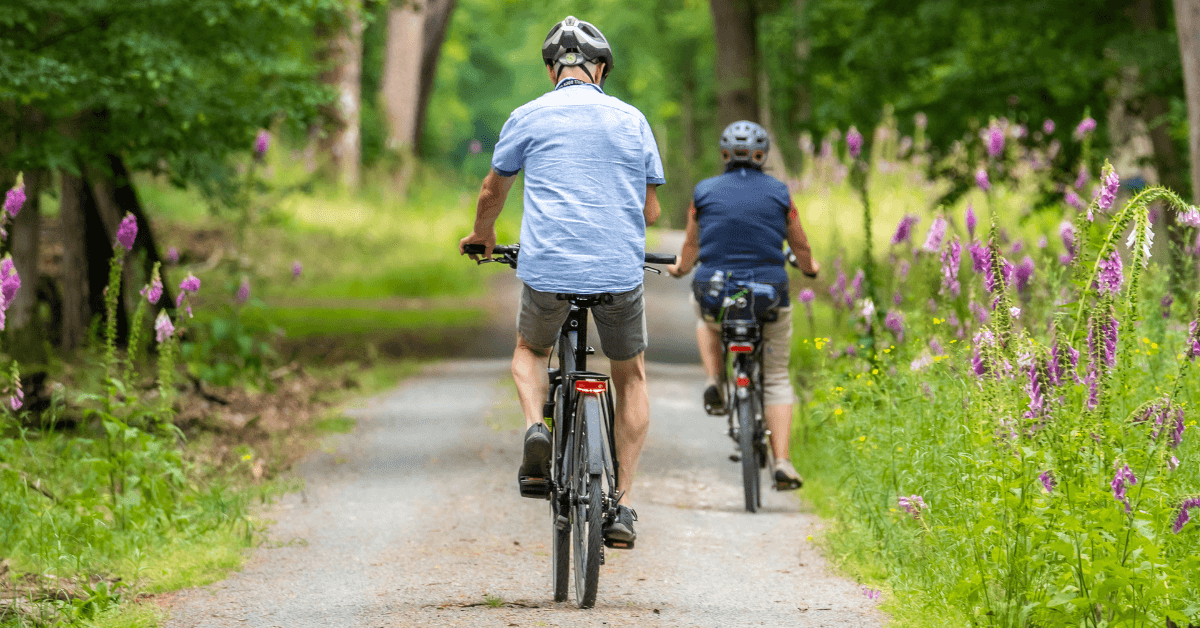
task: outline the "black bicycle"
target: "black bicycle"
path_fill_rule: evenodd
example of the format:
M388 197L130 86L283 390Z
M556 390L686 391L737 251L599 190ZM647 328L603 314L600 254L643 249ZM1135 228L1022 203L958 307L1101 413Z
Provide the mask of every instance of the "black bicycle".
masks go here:
M555 602L565 601L568 595L569 555L574 549L575 596L580 609L595 605L600 567L604 562L604 548L632 549L633 543L622 543L603 538L603 528L614 520L621 495L617 490L619 473L613 433L614 403L609 376L587 370L586 359L595 352L587 343L587 314L591 307L612 302L612 294L591 295L559 294L557 298L571 302L571 307L556 344L557 366L549 369L549 394L543 410L553 436L553 455L551 477L547 479L525 479L520 486L522 496L546 498L550 503L551 527L551 574ZM517 268L519 245L493 247L493 259L480 259L477 263L498 262ZM675 262L675 256L646 253L646 264L670 264ZM485 252L483 245L465 245L464 253L479 255Z
M700 303L718 303L716 320L721 324L724 365L724 405L719 407L705 405L708 414L728 416L727 433L737 447L737 453L730 456L731 460L741 463L746 511L755 512L761 505L761 473L766 468L769 477L774 466L773 451L770 444L771 433L767 426L764 414L762 368L763 349L762 324L774 320L775 308L780 301L778 288L772 285L746 281L737 281L723 272L708 281L696 282L697 296Z

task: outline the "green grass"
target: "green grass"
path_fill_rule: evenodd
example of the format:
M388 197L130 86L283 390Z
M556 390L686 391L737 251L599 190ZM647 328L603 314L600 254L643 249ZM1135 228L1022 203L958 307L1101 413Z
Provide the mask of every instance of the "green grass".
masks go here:
M402 309L391 310L375 308L368 304L362 308L340 307L274 307L269 310L268 316L272 323L283 329L287 338L304 338L326 334L347 335L351 336L404 331L416 331L452 327L471 327L480 325L484 320L485 312L476 308Z

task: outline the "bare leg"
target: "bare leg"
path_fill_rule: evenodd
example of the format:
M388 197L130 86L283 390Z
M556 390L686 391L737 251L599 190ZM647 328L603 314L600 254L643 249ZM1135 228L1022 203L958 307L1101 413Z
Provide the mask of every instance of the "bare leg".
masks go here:
M548 389L548 380L546 372L550 353L550 349L537 349L527 344L525 340L518 335L512 366L512 373L526 422L526 427L543 422L542 412Z
M774 404L765 406L766 421L771 432L771 442L773 454L776 459L790 460L790 438L793 409L793 404Z
M723 350L720 331L711 329L703 320L698 320L697 327L697 335L698 347L706 374L708 385L715 385L718 381L722 367Z
M643 353L634 358L623 361L611 361L612 378L615 389L615 420L614 437L619 468L618 491L624 491L620 503L627 506L638 464L649 426L649 405Z

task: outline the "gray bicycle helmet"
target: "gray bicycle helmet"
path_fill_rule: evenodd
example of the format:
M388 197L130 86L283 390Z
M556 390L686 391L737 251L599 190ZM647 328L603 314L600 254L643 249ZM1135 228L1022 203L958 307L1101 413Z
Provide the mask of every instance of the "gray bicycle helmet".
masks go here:
M769 136L763 127L751 121L741 120L729 124L722 133L719 144L723 161L728 164L746 164L756 167L761 168L765 162L770 146Z
M553 26L542 45L542 54L545 64L550 67L561 66L580 66L589 61L604 63L603 75L599 77L592 77L585 66L583 70L595 81L602 81L611 72L613 65L613 57L610 45L602 33L591 23L579 20L573 16L569 16Z

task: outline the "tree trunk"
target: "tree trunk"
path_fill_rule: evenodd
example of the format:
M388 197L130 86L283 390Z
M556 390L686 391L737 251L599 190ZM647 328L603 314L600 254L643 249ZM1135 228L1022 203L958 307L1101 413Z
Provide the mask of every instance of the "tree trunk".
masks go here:
M426 17L425 0L395 5L388 10L384 64L380 95L387 125L387 139L385 145L389 151L403 153L413 151L418 135L417 118L421 77L422 55Z
M1177 30L1182 62L1188 115L1188 141L1191 166L1191 201L1200 205L1200 0L1175 0L1174 4Z
M42 170L32 170L24 172L24 178L27 201L12 223L9 244L14 265L22 277L22 289L18 290L7 313L6 329L9 333L6 347L11 355L20 361L43 363L46 358L40 320L37 308L37 291L39 283L40 239L41 232L40 193L49 183L49 172Z
M89 202L89 193L82 178L63 169L61 176L60 211L61 239L63 248L62 265L62 331L61 335L62 349L68 352L82 346L86 338L92 314L87 249L87 222L85 204Z
M319 80L332 88L337 96L336 100L324 108L328 123L325 129L314 130L321 159L327 159L333 174L344 187L355 189L359 186L361 153L360 130L360 108L363 22L360 3L352 0L346 11L336 23L318 23L317 38L323 43L318 54L318 63L325 67Z
M709 0L715 27L715 39L717 52L716 67L716 78L718 105L718 124L722 127L738 120L754 120L759 114L757 35L755 25L755 12L750 0Z
M441 51L452 16L458 0L430 0L426 10L419 93L416 114L414 143L419 151L429 104L435 87L436 73Z

